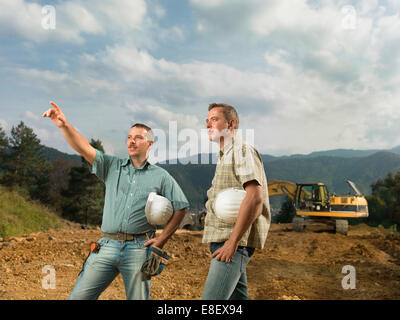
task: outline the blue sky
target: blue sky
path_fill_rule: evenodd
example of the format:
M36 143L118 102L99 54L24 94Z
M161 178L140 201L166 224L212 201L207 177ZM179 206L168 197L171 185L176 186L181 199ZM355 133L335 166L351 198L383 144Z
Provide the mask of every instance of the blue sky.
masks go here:
M74 152L49 120L40 118L51 99L60 105L70 123L86 137L102 140L107 153L126 156L125 139L130 126L137 122L143 122L166 133L167 141L171 121L176 121L179 132L188 128L198 133L204 127L208 104L212 102L226 102L236 107L240 117L240 128L254 131L254 144L262 154L282 155L340 148L353 149L385 149L400 145L400 53L400 0L379 1L231 0L170 0L166 1L124 0L92 1L86 0L52 1L0 0L0 124L7 132L21 120L33 129L44 144L69 153ZM46 29L41 25L46 16L41 9L46 5L53 5L56 13L56 29ZM160 139L159 150L164 150Z

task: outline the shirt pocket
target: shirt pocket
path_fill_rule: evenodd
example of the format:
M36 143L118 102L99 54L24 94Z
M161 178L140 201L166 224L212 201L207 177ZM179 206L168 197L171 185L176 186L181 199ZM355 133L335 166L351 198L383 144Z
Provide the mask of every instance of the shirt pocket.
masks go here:
M119 189L118 187L119 193L126 195L129 191L130 190L131 184L129 180L129 176L127 175L122 175L121 180L120 178Z
M136 193L139 199L145 199L147 202L147 199L149 195L151 192L155 192L156 194L160 195L160 189L154 186L147 186L145 187L140 187Z

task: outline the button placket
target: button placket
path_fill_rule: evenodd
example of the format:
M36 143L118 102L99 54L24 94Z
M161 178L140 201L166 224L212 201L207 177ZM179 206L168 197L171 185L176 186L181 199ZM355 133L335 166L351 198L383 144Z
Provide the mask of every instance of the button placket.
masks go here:
M133 200L132 186L135 181L135 169L132 174L131 172L131 168L129 168L127 174L128 185L128 189L126 194L125 196L125 200L126 208L123 220L123 229L127 232L128 232L128 228L129 216L131 212L132 208Z

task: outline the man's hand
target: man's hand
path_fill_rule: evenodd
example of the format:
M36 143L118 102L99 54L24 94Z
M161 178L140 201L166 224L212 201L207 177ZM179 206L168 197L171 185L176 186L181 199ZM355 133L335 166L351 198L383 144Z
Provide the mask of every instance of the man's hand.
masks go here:
M47 110L47 111L43 113L42 117L49 117L57 127L61 128L61 127L65 126L66 122L66 118L57 104L52 101L50 101L50 103L54 108L55 109L51 108Z
M238 243L230 239L228 239L224 244L222 247L215 251L212 255L212 257L219 261L224 262L230 262L238 247Z
M49 117L58 128L60 129L69 145L76 151L91 165L93 165L96 155L96 151L83 136L72 127L67 121L65 116L62 112L58 105L51 101L50 103L54 108L49 109L43 113L42 117Z
M161 249L164 245L166 241L164 241L158 238L154 238L149 240L144 243L144 247L145 245L146 247L150 245L155 246Z
M168 240L172 235L178 228L184 217L186 213L186 208L183 209L175 211L171 218L167 224L164 228L161 234L156 238L151 239L145 242L144 246L147 246L152 245L161 248L165 245Z

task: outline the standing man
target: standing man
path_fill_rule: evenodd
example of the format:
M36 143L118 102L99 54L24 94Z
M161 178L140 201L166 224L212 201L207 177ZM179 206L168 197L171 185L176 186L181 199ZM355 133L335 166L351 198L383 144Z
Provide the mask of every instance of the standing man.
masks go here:
M246 144L236 133L239 123L239 119L236 111L231 105L212 103L209 107L209 111L206 124L210 141L219 143L220 148L219 157L211 187L207 192L208 198L206 205L207 212L203 237L203 243L210 243L210 249L212 256L208 276L203 290L202 299L209 300L248 299L246 267L255 249L264 247L270 224L270 212L267 182L262 161L260 156L256 149ZM233 188L245 190L246 194L240 206L236 222L226 222L217 217L215 207L216 198L219 193L228 188Z
M148 251L151 245L162 248L170 237L177 229L185 214L189 204L180 187L167 171L147 161L149 150L154 142L153 132L148 126L141 124L136 124L131 127L127 139L126 144L129 157L124 159L107 155L91 146L88 141L69 124L61 110L54 102L50 102L54 108L49 108L42 117L49 117L60 130L71 147L79 153L92 166L90 171L106 184L105 200L101 230L104 236L97 242L98 246L91 253L85 262L76 282L69 299L97 299L120 272L124 282L127 299L150 299L150 281L140 269L148 256ZM171 201L174 213L160 235L154 239L155 227L148 223L144 210L148 196L150 192L155 192Z

